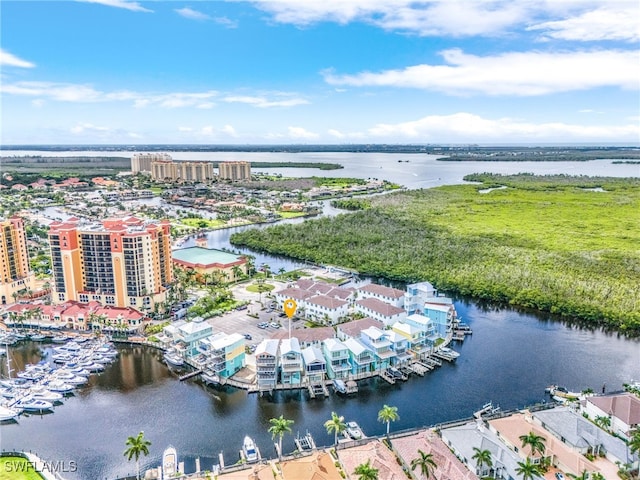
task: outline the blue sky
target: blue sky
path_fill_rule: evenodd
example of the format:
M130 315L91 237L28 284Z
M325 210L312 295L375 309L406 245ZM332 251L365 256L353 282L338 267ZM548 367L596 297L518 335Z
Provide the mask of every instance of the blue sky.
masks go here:
M216 144L476 143L485 144L605 143L640 144L640 3L636 0L430 0L424 1L386 0L133 1L123 0L50 1L1 1L0 56L1 144L139 144L162 143Z

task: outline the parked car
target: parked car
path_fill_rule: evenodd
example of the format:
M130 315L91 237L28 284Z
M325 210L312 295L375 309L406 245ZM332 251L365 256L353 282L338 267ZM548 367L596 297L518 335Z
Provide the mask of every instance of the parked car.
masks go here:
M250 334L246 333L244 335L245 339L250 340L252 340L252 336Z
M268 324L270 325L269 326L273 328L280 328L280 324L273 322L272 322Z
M563 473L557 472L556 471L555 476L556 480L565 480L565 477Z

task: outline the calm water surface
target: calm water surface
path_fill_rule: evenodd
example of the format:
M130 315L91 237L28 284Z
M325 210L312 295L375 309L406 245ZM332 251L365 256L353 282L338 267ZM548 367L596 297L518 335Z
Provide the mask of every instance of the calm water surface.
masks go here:
M99 376L92 376L89 384L56 408L52 415L21 417L19 423L0 426L0 449L30 449L50 461L77 461L78 472L64 475L71 480L110 479L134 472L134 463L127 463L123 455L125 438L142 430L152 443L150 455L142 460L146 467L159 466L163 449L172 444L192 472L195 458L200 456L202 468L210 469L223 451L227 465L236 462L244 434L252 435L265 456L276 456L268 430L269 419L281 415L294 420L293 434L311 432L319 445L330 445L333 439L322 426L333 411L359 423L367 434L384 434L385 426L375 420L382 404L397 405L401 419L392 425L393 430L424 426L466 417L490 400L506 409L522 407L545 400L544 387L553 382L575 390L590 388L596 391L621 389L622 383L640 379L640 342L597 331L581 330L540 315L525 314L506 308L484 308L473 302L457 301L456 308L475 333L454 348L462 353L456 364L447 364L422 378L416 377L396 386L373 380L360 384L360 393L348 399L333 395L325 399L310 400L305 392L293 392L261 397L232 389L209 389L194 381L181 382L161 361L158 351L144 348L122 348L119 359ZM273 161L324 161L342 163L345 169L325 172L314 169L268 169L286 176L346 176L387 179L415 189L462 182L463 175L474 172L516 173L521 172L621 176L640 176L638 165L614 165L608 160L585 162L439 162L427 155L325 153L319 154L225 153L200 153L176 152L171 155L177 159ZM14 368L50 355L49 347L29 343L10 349ZM296 268L299 264L283 258L256 253L256 263L267 262L273 270ZM236 229L212 232L208 238L211 247L230 247L228 237ZM284 437L284 451L294 450L293 436ZM101 155L97 152L76 152L72 155ZM69 152L54 152L50 155L69 155Z

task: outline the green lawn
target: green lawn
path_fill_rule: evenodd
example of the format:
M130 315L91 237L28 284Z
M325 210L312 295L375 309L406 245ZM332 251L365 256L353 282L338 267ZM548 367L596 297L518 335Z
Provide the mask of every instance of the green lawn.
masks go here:
M44 478L37 472L36 472L32 464L27 459L20 457L0 457L0 480L41 480Z
M262 290L262 293L268 292L273 290L276 287L272 284L265 283L263 284L253 283L255 284L248 285L246 288L247 291L254 293L260 293Z
M226 225L226 221L215 219L189 218L184 218L179 221L183 224L192 227L197 228L214 229Z
M297 212L283 211L279 211L278 214L281 217L285 219L291 218L295 218L305 216L305 212Z

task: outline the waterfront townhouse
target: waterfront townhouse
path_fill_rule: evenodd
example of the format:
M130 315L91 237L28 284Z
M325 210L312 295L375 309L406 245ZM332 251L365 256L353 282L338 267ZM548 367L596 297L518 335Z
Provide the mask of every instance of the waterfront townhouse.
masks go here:
M412 352L410 349L410 341L402 335L393 330L387 330L386 333L391 344L391 348L394 354L392 358L392 365L402 365L408 363L413 357Z
M599 417L608 417L611 421L611 431L630 440L633 431L640 427L640 399L630 393L618 393L606 395L588 397L582 409L583 413L587 415L592 421Z
M407 285L405 294L404 305L405 310L410 314L422 311L423 304L430 298L437 296L437 291L430 282L421 282Z
M239 371L245 364L245 342L244 336L237 333L230 334L220 333L205 338L199 341L198 349L202 356L201 364L222 378L229 378Z
M336 326L336 336L339 340L344 341L348 338L359 338L362 331L373 326L384 330L384 324L382 321L368 317L364 318L343 323Z
M322 342L326 339L334 337L335 332L332 327L320 327L295 330L295 335L299 342L300 348L305 348L312 346L321 347ZM289 337L289 333L283 329L279 329L271 334L271 338L281 340L285 339Z
M424 331L406 322L397 322L392 325L391 329L394 333L403 337L407 342L407 348L409 352L417 358L419 358L429 351L426 345L426 339Z
M201 340L212 335L213 331L212 326L201 317L196 317L192 321L176 322L175 326L177 326L173 335L173 339L177 349L181 354L187 358L195 356L199 354L198 346ZM164 331L167 332L167 326Z
M328 338L322 342L322 348L327 364L327 376L331 379L346 379L351 372L351 365L349 361L349 349L340 341L334 338Z
M267 390L271 390L275 389L278 377L278 349L280 341L273 339L264 339L257 347L255 352L256 366L256 378L259 391Z
M370 372L376 370L375 358L373 352L370 350L358 340L353 338L349 338L342 343L349 349L349 362L352 367L351 371L352 375L357 375Z
M456 318L456 310L451 300L446 298L449 302L444 301L440 303L435 300L440 299L445 299L444 297L437 297L424 304L422 314L430 319L433 325L434 333L440 337L445 338L451 333L453 323Z
M355 302L355 310L363 315L377 319L383 322L385 326L389 326L398 321L404 321L407 315L404 309L385 302L375 298L364 298Z
M284 302L289 299L295 300L297 304L296 316L304 317L306 306L306 300L314 295L313 293L299 288L288 287L274 293L274 297L279 310L283 310Z
M360 299L373 298L392 305L396 307L404 307L405 293L404 291L393 288L371 283L357 289L357 294Z
M616 463L624 464L632 463L633 459L625 442L621 439L606 432L573 410L563 406L533 413L533 420L558 439L582 455L590 454L596 457L604 455L611 463L614 469Z
M326 324L335 325L343 318L347 316L348 312L348 302L340 299L334 298L324 295L316 295L307 299L306 298L305 314L305 318L319 323Z
M367 463L377 471L376 479L383 480L404 480L409 476L404 472L395 455L384 443L377 439L367 439L355 446L337 449L336 452L345 471L351 473L360 465ZM350 474L348 478L355 479L360 477L354 474Z
M310 384L316 384L324 382L327 370L326 365L326 361L322 353L321 349L315 346L310 346L302 350L302 354L304 365L306 381Z
M539 464L548 459L549 463L565 472L575 475L580 475L584 470L589 473L600 472L598 467L584 456L563 443L540 426L534 423L530 414L517 413L510 416L489 421L489 428L498 435L505 445L520 455L523 461L529 456L534 464ZM532 433L543 438L545 450L542 456L538 453L532 457L530 446L522 446L521 437ZM606 472L601 472L608 479Z
M395 353L392 349L392 343L389 339L388 333L376 327L369 327L361 332L360 341L366 347L374 354L376 368L381 369L386 369L392 365Z
M280 343L280 355L279 359L280 381L282 384L293 385L301 384L304 368L302 354L298 339L294 337L283 339Z

